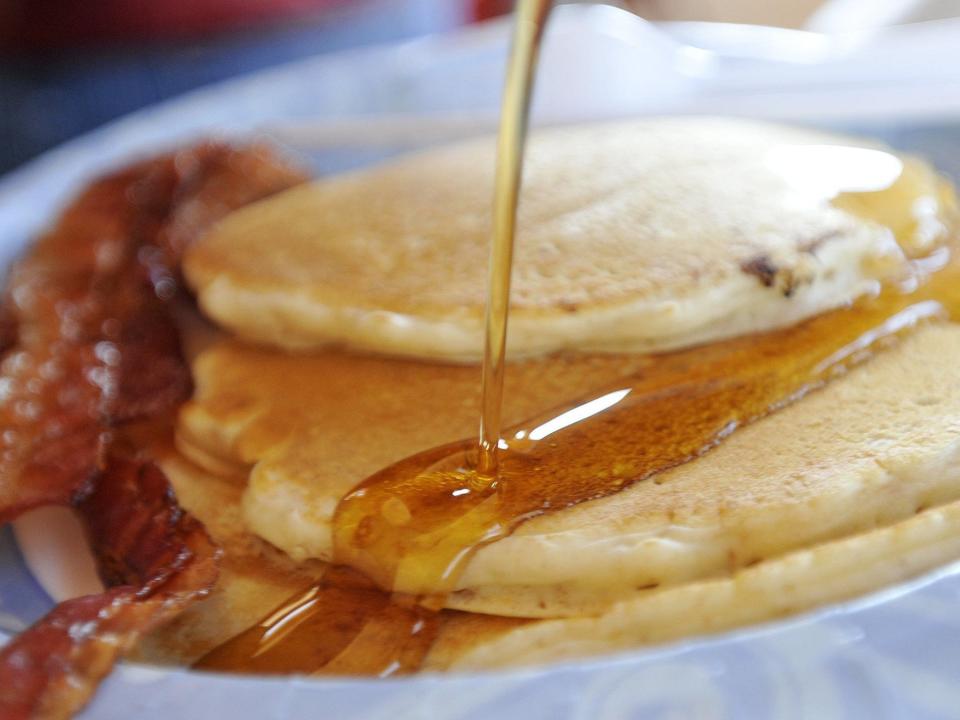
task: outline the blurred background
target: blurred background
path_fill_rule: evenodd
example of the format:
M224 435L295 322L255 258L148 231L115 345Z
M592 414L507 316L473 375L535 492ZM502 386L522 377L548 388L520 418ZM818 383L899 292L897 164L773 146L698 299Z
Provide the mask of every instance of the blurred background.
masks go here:
M0 0L0 173L7 171L54 145L136 109L231 76L312 55L447 31L467 24L481 22L510 11L511 0ZM614 3L653 20L703 20L799 27L816 24L822 0L622 0ZM890 18L909 3L903 0L870 0L871 14ZM832 18L843 17L845 5L865 7L859 0L831 0Z

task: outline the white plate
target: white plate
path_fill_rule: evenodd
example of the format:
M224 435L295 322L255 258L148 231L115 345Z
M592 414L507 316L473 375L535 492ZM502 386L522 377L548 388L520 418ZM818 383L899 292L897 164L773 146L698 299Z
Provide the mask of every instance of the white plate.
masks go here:
M960 718L960 686L955 681L960 659L960 567L950 567L899 588L802 617L720 636L607 658L527 671L382 680L340 680L223 676L121 664L83 715L91 718L254 717L409 718L818 718ZM740 112L826 121L878 135L896 146L925 153L944 169L960 176L960 120L954 119L960 63L922 62L952 31L948 24L890 42L904 57L886 56L878 67L876 46L806 34L796 40L796 54L783 63L768 56L777 32L766 28L676 27L667 33L611 8L568 8L557 13L543 59L538 117L554 122L644 112ZM497 23L459 35L320 58L238 79L144 111L59 148L0 181L0 265L5 264L85 179L111 165L212 131L241 136L264 128L315 146L312 156L320 171L358 165L410 144L412 127L425 142L483 129L494 115L502 71L507 27ZM47 610L51 603L25 568L8 531L0 532L0 628L15 631ZM752 53L729 54L731 36L748 37ZM912 58L912 75L902 68L906 55ZM857 91L842 93L837 77ZM901 108L904 93L917 103ZM883 71L894 64L901 68L894 76ZM409 114L433 114L414 123Z

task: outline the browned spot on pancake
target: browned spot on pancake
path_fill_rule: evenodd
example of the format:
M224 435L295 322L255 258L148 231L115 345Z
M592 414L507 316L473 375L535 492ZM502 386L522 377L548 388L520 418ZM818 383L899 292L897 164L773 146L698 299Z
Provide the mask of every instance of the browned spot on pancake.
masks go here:
M760 254L742 262L740 266L742 271L747 274L757 277L760 283L766 287L773 287L779 270L777 266L769 256L765 254Z

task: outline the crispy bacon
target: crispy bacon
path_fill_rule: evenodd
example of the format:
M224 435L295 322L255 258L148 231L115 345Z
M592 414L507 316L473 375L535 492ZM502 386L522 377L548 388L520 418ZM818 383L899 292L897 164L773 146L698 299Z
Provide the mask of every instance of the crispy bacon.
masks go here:
M212 223L231 210L302 181L304 177L256 146L240 150L210 143L144 162L91 184L12 271L0 323L0 441L0 523L30 508L49 504L74 505L86 525L103 579L111 588L107 593L65 602L0 651L0 718L67 716L81 706L118 657L143 634L210 590L215 580L218 552L199 523L181 510L162 471L124 443L125 429L134 422L162 423L188 394L190 383L168 302L178 293L179 261L183 250Z
M140 636L179 613L187 604L206 595L216 579L219 554L201 525L178 507L165 477L156 466L148 462L112 458L96 483L94 492L78 506L88 526L104 579L117 584L105 593L65 601L0 652L0 718L63 717L80 707L121 654L130 649Z
M16 321L11 312L7 303L0 305L0 357L10 348L16 343Z

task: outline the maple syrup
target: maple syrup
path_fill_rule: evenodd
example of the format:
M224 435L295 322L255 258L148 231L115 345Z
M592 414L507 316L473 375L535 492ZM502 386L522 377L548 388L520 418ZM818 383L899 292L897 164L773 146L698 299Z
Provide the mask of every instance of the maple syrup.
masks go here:
M357 572L332 565L317 583L286 602L256 625L208 654L197 663L195 667L225 671L266 674L319 673L334 675L358 674L380 676L409 673L417 670L436 637L443 615L420 605L411 598L391 597Z
M517 4L513 42L504 93L497 147L497 160L494 190L493 223L486 308L484 353L482 366L480 440L476 466L479 473L494 482L498 473L498 456L501 425L501 415L510 291L518 204L533 82L543 32L553 0L521 0Z
M609 495L705 454L736 430L796 400L865 361L923 323L960 318L960 263L946 247L914 261L908 273L849 306L784 329L660 355L650 367L501 433L500 423L512 249L530 90L539 42L550 5L542 0L520 1L501 126L486 326L480 441L466 440L419 453L374 474L341 500L334 521L335 558L356 570L331 569L323 581L280 608L259 624L208 654L197 666L210 669L271 673L340 673L386 675L418 670L449 613L441 610L444 594L453 591L467 560L479 547L510 534L518 525L536 516ZM897 185L896 171L879 187L836 187L828 196L836 205L871 218L884 212L876 198Z

